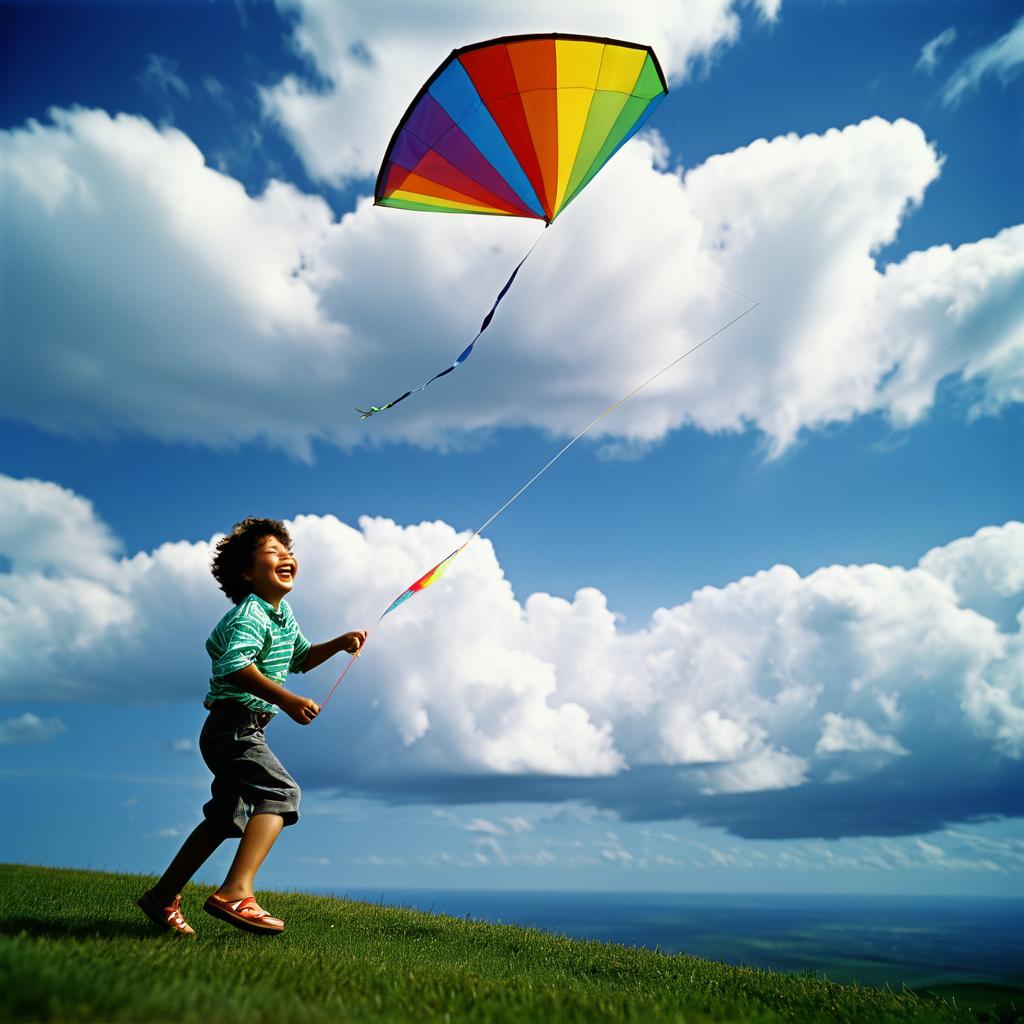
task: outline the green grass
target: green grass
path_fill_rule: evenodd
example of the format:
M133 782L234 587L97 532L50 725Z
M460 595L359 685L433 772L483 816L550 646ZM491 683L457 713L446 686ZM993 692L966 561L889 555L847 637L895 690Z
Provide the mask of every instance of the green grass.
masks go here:
M263 905L287 920L287 932L277 937L249 936L205 915L200 909L207 890L189 887L182 909L199 934L193 941L159 933L133 904L152 878L0 864L0 1019L20 1021L91 1021L274 1022L280 1024L311 1022L516 1022L711 1022L965 1022L1000 1018L940 999L832 983L813 977L731 967L693 957L569 939L537 931L304 894L257 893Z

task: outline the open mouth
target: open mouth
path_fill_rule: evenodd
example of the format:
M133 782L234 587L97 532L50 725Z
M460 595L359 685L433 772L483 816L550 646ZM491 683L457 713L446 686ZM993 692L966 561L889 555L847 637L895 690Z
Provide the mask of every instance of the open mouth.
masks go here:
M292 567L288 566L289 567L279 567L276 571L276 575L281 579L291 582L293 579L294 573Z

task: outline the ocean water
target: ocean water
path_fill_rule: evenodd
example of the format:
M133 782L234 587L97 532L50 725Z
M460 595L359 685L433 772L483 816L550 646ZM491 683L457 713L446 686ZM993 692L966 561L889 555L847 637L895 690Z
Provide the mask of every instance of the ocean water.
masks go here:
M1024 900L954 897L719 894L586 893L355 889L330 895L466 918L538 928L572 937L690 954L723 962L787 972L813 972L834 981L900 989L905 986L917 989L980 985L1024 988Z

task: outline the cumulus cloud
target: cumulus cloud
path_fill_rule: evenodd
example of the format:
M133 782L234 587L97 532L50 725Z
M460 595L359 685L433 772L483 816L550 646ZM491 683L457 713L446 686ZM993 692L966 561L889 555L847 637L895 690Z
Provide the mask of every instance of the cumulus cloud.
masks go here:
M903 756L908 753L892 736L880 735L862 720L845 718L840 714L829 712L824 715L822 721L823 729L822 734L815 747L815 753L831 753L876 751Z
M1005 623L1010 628L1015 611L1019 608L1018 596L1024 588L1024 524L1009 523L1000 528L984 527L974 535L931 550L920 561L920 567L952 587L961 606L975 610L991 619Z
M957 39L957 33L955 27L949 27L926 43L922 47L919 59L915 65L915 70L929 75L933 74L941 59L942 52Z
M343 410L384 400L431 375L458 352L513 264L536 237L537 225L486 218L416 217L362 203L337 222L324 202L277 181L252 198L237 181L206 166L199 150L180 132L125 115L57 110L52 121L0 133L4 181L2 272L4 295L3 399L6 416L72 435L130 431L221 446L259 437L304 455L315 437L342 445L398 440L445 448L497 427L526 425L570 437L623 392L623 339L643 339L631 351L636 383L738 314L744 303L714 281L731 282L762 299L762 307L604 421L595 433L610 443L608 454L633 457L683 423L711 431L758 429L779 453L806 431L879 411L906 427L926 416L940 381L959 374L970 383L973 415L989 415L1024 397L1024 227L957 248L940 245L879 270L872 255L896 237L901 221L940 172L941 159L916 125L875 119L820 135L762 140L682 173L654 134L626 146L542 241L471 363L423 396L365 424Z
M262 92L266 111L281 125L314 179L341 185L347 179L375 176L393 128L422 84L453 48L491 38L537 31L537 25L551 22L551 8L541 0L525 0L511 7L446 0L426 6L413 0L393 0L377 5L343 5L324 0L279 0L279 6L295 18L294 44L315 71L313 82L292 74ZM609 0L563 0L558 9L558 31L626 39L654 46L667 75L678 82L696 61L708 61L719 49L735 42L741 32L737 0L692 0L684 6L663 0L626 5ZM754 5L765 20L775 19L782 0L755 0Z
M326 203L275 181L259 198L250 198L240 183L205 166L203 155L179 130L155 128L143 118L84 110L54 111L49 126L32 121L23 129L0 133L4 186L2 274L4 293L3 393L5 414L51 430L92 435L137 428L161 438L189 437L223 444L252 435L250 408L254 394L264 394L260 414L285 445L302 446L302 437L290 433L287 402L271 401L265 391L281 368L283 347L307 370L322 363L321 377L329 377L340 328L323 318L310 264L332 218ZM229 425L234 419L243 426L237 435ZM57 292L63 302L48 301Z
M1024 60L1024 17L1022 15L1010 30L996 40L967 57L947 82L942 91L942 100L945 105L955 107L966 95L979 87L982 80L991 75L997 76L1004 85L1017 75Z
M51 741L58 735L67 731L67 726L58 718L54 717L43 719L33 713L25 713L18 717L0 721L0 746Z
M19 481L0 475L0 550L9 561L14 572L21 575L37 573L47 577L57 572L87 581L109 581L115 555L120 552L120 543L97 517L91 502L56 484L40 480Z
M642 629L625 631L599 591L584 587L570 600L539 592L517 600L488 541L473 544L450 576L390 618L315 726L303 731L275 723L275 746L306 786L388 799L452 802L581 800L639 821L687 817L749 836L912 834L981 815L1023 814L1024 666L1021 524L1010 522L928 552L916 567L828 566L804 576L778 565L720 588L704 587L683 604L657 610ZM3 649L27 655L6 660L0 685L3 696L22 699L46 690L56 700L199 701L208 669L201 642L226 607L208 573L209 544L168 543L128 558L110 554L104 572L84 578L77 562L49 564L46 574L29 563L0 575ZM317 639L372 620L407 583L461 539L443 522L406 525L364 516L355 528L329 516L299 516L290 524L303 568L293 605L307 635ZM1008 633L974 607L980 579L992 579L1019 608L1014 631ZM71 530L81 529L82 498L40 481L5 481L6 493L26 505L37 492L64 502ZM523 830L517 819L477 819L464 827L490 838ZM316 697L330 688L332 667L291 682ZM91 614L88 630L73 626Z
M1007 228L994 237L958 247L938 246L908 255L904 261L888 266L879 284L877 339L890 360L891 374L877 386L877 403L897 426L908 426L919 420L934 402L936 383L955 373L978 387L969 407L971 417L997 413L1007 405L1024 400L1024 318L1020 313L1024 299L1024 227Z

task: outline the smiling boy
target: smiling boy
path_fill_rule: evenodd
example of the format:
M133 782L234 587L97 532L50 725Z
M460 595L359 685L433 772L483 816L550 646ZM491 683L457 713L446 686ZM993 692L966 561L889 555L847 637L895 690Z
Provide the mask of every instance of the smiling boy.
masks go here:
M314 646L303 636L284 596L293 589L298 567L287 528L278 520L247 518L217 543L211 572L234 605L213 630L205 646L212 662L210 688L203 703L210 712L200 736L200 751L213 776L210 799L204 806L204 819L189 836L157 884L140 898L137 905L160 927L179 935L195 935L180 911L181 888L226 838L240 837L239 847L223 885L207 898L204 911L243 930L266 934L281 933L285 924L257 905L253 895L254 876L284 826L297 822L300 788L266 743L264 730L279 708L300 725L309 725L320 711L315 701L289 691L284 684L290 672L307 672L342 650L357 654L367 634L356 630Z

